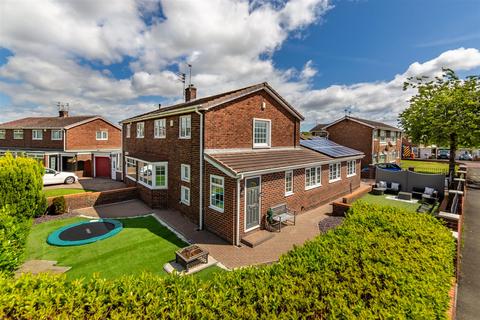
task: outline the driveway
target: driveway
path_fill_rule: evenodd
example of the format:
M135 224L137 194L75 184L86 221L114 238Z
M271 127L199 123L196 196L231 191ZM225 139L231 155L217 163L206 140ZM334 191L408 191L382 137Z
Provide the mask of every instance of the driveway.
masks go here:
M460 267L459 284L459 289L457 305L457 318L462 320L479 319L480 311L480 221L480 188L476 188L480 185L480 163L476 162L468 162L468 173L469 187L467 191L465 202L463 232L462 239L464 243L461 250L462 258Z
M126 186L123 182L110 179L106 178L80 178L78 182L73 184L62 184L45 186L43 190L69 188L89 190L98 191L112 190L116 189L125 188Z

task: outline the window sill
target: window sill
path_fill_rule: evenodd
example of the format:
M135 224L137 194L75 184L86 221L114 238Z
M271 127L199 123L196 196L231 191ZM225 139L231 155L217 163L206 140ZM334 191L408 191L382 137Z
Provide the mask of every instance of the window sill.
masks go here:
M137 181L137 182L142 185L149 189L154 190L162 190L169 189L165 186L161 186L159 187L155 186L151 186L144 182L140 180Z
M145 137L138 137L138 136L135 138L139 139L143 139Z
M258 225L251 228L243 230L245 231L243 232L249 232L254 230L260 228L260 225Z
M190 206L190 202L182 201L181 199L180 203L187 206Z
M165 136L154 136L155 139L164 139L167 137Z
M295 193L291 192L287 192L286 194L285 192L285 197L291 196Z
M136 179L127 175L126 174L126 178L135 182L138 181Z
M96 141L108 141L108 139L96 139Z
M187 136L189 137L179 137L179 139L186 140L192 139L191 138L191 136Z
M347 174L347 178L351 177L356 176L356 173L348 175Z
M224 209L222 209L211 205L207 208L209 208L218 212L223 213L224 213Z
M181 181L183 182L190 183L190 179L183 179L182 177Z
M317 188L323 186L320 184L316 184L318 185L309 186L305 187L305 190L309 190Z
M341 178L337 178L335 179L329 180L329 183L333 183L339 181L341 181Z
M269 149L272 147L269 145L256 145L254 144L252 148L255 149Z

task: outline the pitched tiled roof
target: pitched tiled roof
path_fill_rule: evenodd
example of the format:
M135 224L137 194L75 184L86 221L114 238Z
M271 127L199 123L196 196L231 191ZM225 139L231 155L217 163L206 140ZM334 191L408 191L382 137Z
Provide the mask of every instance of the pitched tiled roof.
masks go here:
M16 120L0 124L0 128L5 129L30 129L53 128L63 128L91 119L98 117L99 116L90 115L92 116L80 116L58 117L29 117Z
M267 170L281 170L286 168L298 166L300 167L333 161L334 159L326 155L301 147L299 148L285 149L279 150L255 151L221 153L205 154L210 158L224 167L233 173L237 174Z
M401 130L396 127L380 122L370 120L359 118L349 116L348 118L350 118L367 124L376 128L385 128L393 130Z
M263 82L258 84L222 93L206 97L200 98L166 107L163 107L159 109L130 118L124 120L121 122L129 122L156 116L166 112L193 106L201 106L201 110L206 110L240 97L264 89L266 89L271 92L299 118L303 121L303 116L297 111L285 100L267 83Z
M329 124L318 124L309 131L311 132L318 131L322 131L324 127L328 125Z

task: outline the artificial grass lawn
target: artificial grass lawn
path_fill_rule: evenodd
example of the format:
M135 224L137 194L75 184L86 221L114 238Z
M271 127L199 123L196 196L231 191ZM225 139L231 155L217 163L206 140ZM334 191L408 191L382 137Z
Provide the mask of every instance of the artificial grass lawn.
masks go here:
M208 280L213 278L216 274L220 274L221 273L226 272L226 270L221 268L217 266L211 266L211 267L204 269L198 272L193 274L196 277L202 280Z
M429 170L443 170L448 171L448 162L435 162L425 161L405 160L401 160L400 166L404 169L408 169L410 167L414 167L416 171L422 172L421 171L422 169ZM458 166L456 166L456 169L458 169Z
M126 219L119 219L123 224L123 230L118 234L110 238L86 245L81 246L59 247L47 244L46 239L50 233L60 227L73 223L86 220L81 218L73 218L50 221L33 226L27 242L27 259L34 259L57 260L59 265L73 267L66 274L68 279L88 278L97 273L104 278L113 278L123 275L137 275L143 272L150 272L161 275L167 275L162 266L175 258L175 251L187 245L170 231L158 223L154 217L145 217ZM214 274L214 270L205 269L202 276L206 278Z
M48 189L44 190L44 193L46 197L51 197L62 196L72 194L83 193L87 192L91 192L91 190L87 190L75 188L60 188L56 189Z
M388 196L392 196L390 195L384 195L382 196L378 195L366 194L359 199L362 200L370 204L375 204L385 206L390 206L405 209L416 212L416 210L420 207L421 203L419 202L415 203L411 203L400 201L385 198Z

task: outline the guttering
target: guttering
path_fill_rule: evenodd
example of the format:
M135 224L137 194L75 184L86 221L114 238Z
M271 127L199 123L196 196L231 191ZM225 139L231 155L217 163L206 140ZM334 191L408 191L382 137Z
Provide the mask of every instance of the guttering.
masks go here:
M200 161L199 170L199 230L203 230L203 175L203 122L203 115L200 111L199 113L198 107L196 107L195 112L199 115L200 119L200 131L199 140L200 138L199 145L199 163Z

